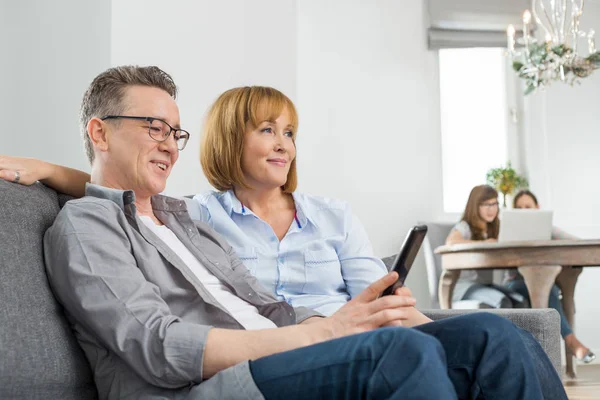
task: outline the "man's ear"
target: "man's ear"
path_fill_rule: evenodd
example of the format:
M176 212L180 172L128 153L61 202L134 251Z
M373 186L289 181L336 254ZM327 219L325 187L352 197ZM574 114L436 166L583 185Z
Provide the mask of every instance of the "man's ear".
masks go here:
M94 148L100 151L107 151L108 149L107 125L100 119L95 117L88 122L87 127L87 133L92 143Z

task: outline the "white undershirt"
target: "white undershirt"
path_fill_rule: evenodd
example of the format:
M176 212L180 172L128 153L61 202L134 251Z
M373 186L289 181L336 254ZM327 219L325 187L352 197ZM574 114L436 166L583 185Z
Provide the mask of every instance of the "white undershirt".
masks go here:
M225 308L246 330L259 329L276 328L276 326L270 319L266 318L259 314L257 308L236 296L224 285L203 265L199 261L185 246L168 227L156 225L150 217L144 216L139 216L143 223L171 248L196 276L204 286L223 308Z

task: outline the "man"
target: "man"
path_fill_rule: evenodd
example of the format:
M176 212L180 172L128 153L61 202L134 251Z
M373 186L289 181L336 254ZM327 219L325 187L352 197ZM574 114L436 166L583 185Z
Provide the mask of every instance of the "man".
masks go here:
M393 296L378 297L398 276L394 273L386 275L327 319L305 308L294 308L274 298L256 283L226 242L205 225L191 220L182 201L159 195L190 134L180 128L175 85L169 75L155 67L117 67L96 76L83 98L80 123L93 173L84 198L68 202L45 235L45 255L49 279L54 292L62 304L94 372L100 398L306 399L319 398L427 399L486 398L542 399L542 384L565 398L555 371L538 344L527 344L514 324L488 313L431 323L413 307L415 302L407 288L400 289ZM529 352L534 351L541 364L535 367ZM413 329L400 327L420 325Z

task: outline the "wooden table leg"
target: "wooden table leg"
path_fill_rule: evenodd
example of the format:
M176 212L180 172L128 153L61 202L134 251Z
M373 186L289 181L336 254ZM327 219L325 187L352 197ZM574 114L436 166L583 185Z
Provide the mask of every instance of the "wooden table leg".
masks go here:
M452 306L452 298L454 289L457 281L460 275L461 270L448 270L444 269L440 278L439 284L438 295L439 300L441 309L450 309Z
M578 278L582 271L581 267L564 266L557 278L556 283L561 288L562 294L562 303L565 316L574 333L575 331L575 313L574 294L575 288ZM570 350L566 347L566 374L571 378L576 378L576 367L573 358L574 356Z
M561 272L562 268L561 266L523 266L518 268L519 272L523 276L529 293L531 305L532 308L548 308L549 295L552 287L554 285L557 275Z

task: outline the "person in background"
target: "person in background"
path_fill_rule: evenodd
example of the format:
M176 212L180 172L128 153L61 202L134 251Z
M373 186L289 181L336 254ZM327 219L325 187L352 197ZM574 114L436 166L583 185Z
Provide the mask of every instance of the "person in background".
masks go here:
M449 234L446 241L447 245L476 242L497 242L499 230L499 213L498 192L489 185L481 185L473 188L469 196L461 221L456 224ZM464 270L461 274L454 290L453 301L468 300L477 300L486 307L493 308L522 308L528 306L524 296L501 285L493 284L493 270Z
M560 288L555 284L552 288L550 293L548 305L558 311L560 315L561 327L561 334L566 344L573 354L581 361L585 363L590 363L596 358L594 353L580 341L573 332L571 327L565 316L560 297ZM513 270L507 270L505 281L506 287L519 293L529 300L529 294L523 276L515 269ZM522 190L515 195L513 202L513 208L520 209L540 209L539 204L536 196L530 190ZM578 238L554 227L552 231L552 240L578 239Z

